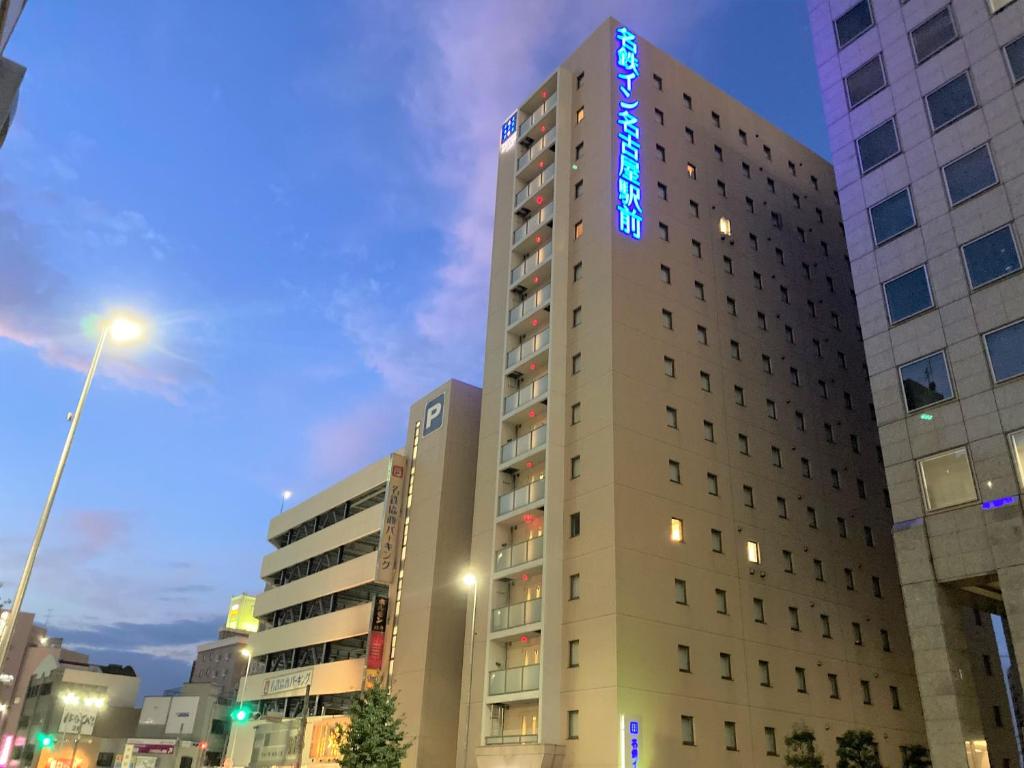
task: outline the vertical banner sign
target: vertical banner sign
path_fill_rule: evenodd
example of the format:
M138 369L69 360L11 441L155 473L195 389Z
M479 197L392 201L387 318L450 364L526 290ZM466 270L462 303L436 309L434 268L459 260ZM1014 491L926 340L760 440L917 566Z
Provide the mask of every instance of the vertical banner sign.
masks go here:
M639 718L634 718L626 716L620 716L620 768L641 768L641 730Z
M617 77L620 82L617 116L619 131L617 138L619 143L617 179L618 217L618 229L621 234L636 240L641 239L643 218L641 195L641 178L640 133L636 112L639 106L639 99L633 95L634 82L640 74L637 37L624 25L616 30L617 49L616 53Z
M502 125L500 151L502 153L506 152L514 146L517 135L517 112L513 112Z
M377 567L375 581L386 584L392 583L398 570L401 546L401 531L403 520L403 511L405 472L406 466L404 457L396 453L391 455L384 502L384 511L378 553Z
M368 671L375 671L379 673L383 666L383 661L389 602L388 596L378 595L374 599L368 642L368 649L366 665Z

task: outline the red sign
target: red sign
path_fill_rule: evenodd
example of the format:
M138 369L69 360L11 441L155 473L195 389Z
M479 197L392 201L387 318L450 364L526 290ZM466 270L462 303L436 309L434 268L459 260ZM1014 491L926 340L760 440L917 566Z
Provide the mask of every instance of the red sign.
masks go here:
M385 632L372 632L369 641L369 647L367 659L367 669L378 670L382 669L385 640Z

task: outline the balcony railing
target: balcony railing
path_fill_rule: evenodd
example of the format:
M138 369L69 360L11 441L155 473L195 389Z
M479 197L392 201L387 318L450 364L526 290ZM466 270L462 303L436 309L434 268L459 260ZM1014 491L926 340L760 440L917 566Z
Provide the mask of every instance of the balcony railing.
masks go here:
M525 186L516 194L514 208L518 209L544 186L554 179L555 173L555 166L553 165L548 167L545 171Z
M551 301L551 285L549 284L535 292L523 301L511 308L508 313L508 325L512 325Z
M539 690L540 676L540 664L509 668L502 670L494 671L489 673L488 690L489 695L497 695L508 694Z
M518 134L520 137L527 133L534 125L554 108L557 104L557 92L550 96L547 100L520 124Z
M545 134L544 138L534 143L529 150L525 152L517 159L516 168L517 173L530 164L531 161L535 159L546 149L555 143L555 132Z
M516 439L505 443L501 448L501 463L507 462L518 456L540 447L546 444L546 425L542 425Z
M506 734L494 736L489 736L485 738L486 745L507 745L530 744L538 743L538 735L534 733L532 734Z
M543 555L543 536L539 536L510 546L503 547L495 553L495 568L496 572L541 559Z
M528 358L540 351L548 347L550 343L550 328L546 328L528 339L524 342L507 353L506 360L506 368L511 367Z
M535 623L541 620L542 597L512 604L506 607L492 610L491 630L495 632Z
M553 219L554 213L554 203L549 203L532 216L523 224L514 230L513 235L513 247L517 246L527 237L532 234Z
M547 393L548 389L548 374L541 377L530 384L504 397L504 414L507 415L519 407Z
M499 517L531 504L534 504L544 498L545 490L544 480L538 480L499 497L498 512Z
M510 285L514 285L531 272L551 258L552 250L552 245L548 243L528 257L511 271L510 281Z

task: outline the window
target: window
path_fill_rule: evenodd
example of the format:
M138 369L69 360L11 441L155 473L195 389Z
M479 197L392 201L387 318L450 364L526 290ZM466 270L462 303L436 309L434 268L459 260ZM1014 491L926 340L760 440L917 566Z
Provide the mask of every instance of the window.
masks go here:
M711 381L710 376L707 372L701 371L700 374L701 390L707 392L711 392Z
M577 600L580 596L580 574L571 574L569 578L569 600Z
M906 410L910 412L923 407L952 398L954 395L947 368L946 358L942 351L904 365L899 368L902 383Z
M834 674L830 673L827 675L830 691L830 697L834 699L840 699L838 676Z
M888 631L885 629L881 629L880 632L882 647L883 652L891 652L891 647L889 635Z
M574 230L574 239L580 239L583 235L584 229L582 220L575 223Z
M571 361L571 371L573 375L577 374L582 371L581 357L581 353L577 353L572 356Z
M767 326L766 315L762 312L758 312L757 315L758 325L761 330L767 330ZM758 287L760 287L759 281L761 277L755 273L755 277L757 278L758 282Z
M659 144L655 144L656 153L657 157L660 161L665 162L666 158L666 152L665 147Z
M772 160L772 152L771 148L767 145L763 145L763 152L766 159L770 161Z
M681 473L679 461L669 460L668 464L669 466L669 476L670 482L677 483L681 483Z
M768 660L759 660L758 664L759 668L760 685L763 687L771 687L770 670L770 666Z
M716 112L712 111L711 115L713 123L716 127L720 127L721 124L720 117Z
M958 36L950 8L947 6L911 31L910 36L916 62L920 64L957 39Z
M1024 80L1024 36L1021 36L1004 47L1004 50L1014 83Z
M660 278L663 283L667 284L671 284L671 268L665 265L660 265Z
M573 268L573 281L577 282L581 279L582 275L582 262L577 262Z
M748 139L747 132L742 129L738 129L738 135L740 140L742 144L747 145L748 143Z
M900 146L895 124L895 118L891 119L857 139L857 149L862 173L866 173L900 153Z
M666 406L666 425L671 428L676 429L678 428L678 417L677 410L670 406Z
M575 512L570 514L569 529L569 537L574 538L579 536L581 532L581 512Z
M855 645L862 646L863 644L863 638L862 634L861 625L857 622L852 622L851 626L854 643Z
M832 638L831 632L830 621L828 614L821 614L820 617L821 629L821 633L823 638Z
M670 330L673 329L673 317L671 312L662 308L661 315L662 327Z
M652 75L656 88L659 92L663 90L663 82L661 77L656 74Z
M988 0L988 3L991 13L995 13L1014 2L1014 0Z
M806 670L801 667L796 667L794 668L797 685L797 691L800 693L807 693Z
M755 623L765 623L765 618L764 601L760 598L753 598L753 610Z
M705 301L705 291L703 283L696 281L694 283L694 293L696 298L701 301Z
M731 226L731 221L725 217L721 217L719 221L719 230L720 234L724 237L732 237Z
M867 499L866 490L866 486L864 482L861 478L857 478L856 481L857 489L859 498L863 499Z
M575 307L572 312L572 326L575 327L579 326L581 324L582 314L582 307Z
M727 256L723 256L723 265L724 271L728 274L734 274L733 262L731 258ZM735 310L735 304L735 300L729 297L726 302ZM735 315L734 311L731 313Z
M875 244L880 245L892 239L914 227L916 222L909 188L906 188L870 207L869 212Z
M581 87L584 79L584 72L579 72L576 77L576 87L578 91Z
M770 355L762 355L762 367L763 371L770 374L773 372L772 365L772 361Z
M724 161L723 151L721 147L717 145L714 146L714 151L716 158L720 163Z
M849 591L855 591L855 582L853 570L849 568L844 568L844 572L846 584L846 589Z
M822 560L818 559L813 559L813 565L814 573L816 581L823 582L825 581L823 566Z
M927 509L932 510L955 506L973 501L977 498L970 462L966 447L953 450L931 456L918 461L919 470Z
M690 650L689 646L683 645L678 645L677 647L678 667L680 672L691 672Z
M790 627L792 631L800 631L799 613L798 608L794 606L790 606L788 609L790 621Z
M721 531L716 529L711 529L710 533L711 537L711 541L712 551L716 553L723 553L723 540Z
M665 375L674 379L675 375L675 360L667 356L663 358L663 364Z
M848 530L845 518L838 515L837 520L837 527L840 538L848 538Z
M790 300L788 289L786 286L780 286L780 294L781 298L784 303L789 304Z
M685 93L683 95L683 100L684 106L688 109L692 110L693 104L691 96Z
M708 421L704 421L703 424L704 440L711 442L715 442L714 429L713 423Z
M1020 482L1024 485L1024 431L1019 431L1010 435L1011 452L1016 466Z
M770 399L766 399L766 406L768 418L773 420L777 419L776 405L774 401Z
M581 403L576 403L571 406L570 413L570 422L574 425L579 423L580 419L581 407Z
M570 458L570 475L573 480L579 477L581 472L581 456L575 456Z
M571 710L567 712L567 739L571 740L575 740L579 738L579 710Z
M741 169L743 174L746 178L750 178L751 174L750 165L745 162L741 162Z
M730 340L730 353L732 358L736 360L741 360L740 350L740 346L738 342L734 340Z
M695 144L695 135L692 129L688 127L684 129L685 135L690 144Z
M785 572L790 573L794 573L794 568L793 557L791 552L787 550L782 551L783 556Z
M851 109L862 103L885 87L886 81L881 55L878 55L860 67L845 78L845 82L849 105Z
M993 705L993 717L994 723L996 727L1003 727L1003 723L1002 718L1001 709L999 705Z
M796 367L791 367L790 372L791 384L798 387L800 386L800 376L799 371Z
M774 195L776 191L775 183L772 178L768 177L766 180L769 191Z
M754 211L754 202L752 198L746 196L745 201L746 209L753 214Z
M841 487L840 479L840 475L837 469L833 468L830 471L831 483L833 488L838 489Z
M732 680L732 675L731 658L730 654L724 653L720 653L720 675L721 679Z
M728 613L727 604L727 594L725 590L717 589L715 591L716 612L723 615Z
M657 184L658 197L663 200L668 200L668 193L667 186L659 181Z
M843 48L873 26L874 22L868 0L863 0L856 4L849 10L834 21L838 47Z
M938 131L970 112L977 106L970 78L968 72L964 72L941 86L927 95L925 101L931 125L933 131Z
M876 576L872 576L872 587L873 595L878 598L882 598L882 593L881 582L880 577Z
M723 197L727 196L725 183L718 179L717 184L717 188L719 196Z
M744 406L745 404L745 397L743 388L739 386L734 386L734 400L737 405Z
M818 520L815 507L809 506L806 509L808 525L811 528L818 529ZM801 459L802 464L803 463L808 461L805 459Z
M870 686L869 681L861 680L860 683L862 692L863 702L866 705L872 705L872 700Z
M581 106L576 113L576 123L579 124L584 120L585 114L585 109Z
M568 644L568 666L571 668L580 666L580 642L577 638L576 640L570 640Z
M696 240L691 240L691 255L698 259L702 259L702 247L700 242Z
M779 496L777 499L777 513L779 518L788 519L788 504L786 498Z
M1016 323L988 333L984 335L985 342L993 375L996 382L1000 382L1024 373L1024 321Z
M679 543L683 542L684 538L683 539L684 534L683 521L679 518L672 517L670 523L670 542Z
M770 213L772 226L778 229L782 230L782 222L781 215L774 211Z
M891 705L893 710L900 710L901 707L898 688L894 686L889 686L890 697L891 701Z
M681 715L681 722L682 744L690 746L695 745L694 717L687 715Z
M962 246L962 251L972 288L978 288L1004 276L1020 270L1021 264L1019 253L1010 226L1005 226Z
M685 580L675 579L674 583L675 591L675 600L676 604L684 605L688 605L687 596L687 588Z
M782 468L782 461L781 450L775 446L771 446L771 461L773 466L778 468Z
M580 142L580 143L576 145L574 152L574 159L578 161L578 160L582 159L582 155L584 146L584 142Z
M926 267L921 266L887 282L883 286L891 325L897 323L931 308L933 303Z
M699 218L699 204L691 199L689 203L689 207L690 215L694 218Z
M740 433L738 436L739 448L739 452L744 455L749 455L749 442L748 437L744 434Z
M801 475L805 478L810 478L812 477L810 461L806 458L802 457L801 460Z
M664 112L656 107L654 111L656 121L661 125L664 125Z
M748 563L761 564L761 549L758 541L746 541L746 552ZM747 506L753 506L752 504Z
M801 206L800 198L798 194L794 193L792 197L793 197L794 207L798 208L802 207Z
M997 184L998 180L992 161L988 145L982 145L943 167L943 172L950 204L954 206Z
M574 195L576 199L582 198L583 188L583 181L581 180L575 184L574 191Z

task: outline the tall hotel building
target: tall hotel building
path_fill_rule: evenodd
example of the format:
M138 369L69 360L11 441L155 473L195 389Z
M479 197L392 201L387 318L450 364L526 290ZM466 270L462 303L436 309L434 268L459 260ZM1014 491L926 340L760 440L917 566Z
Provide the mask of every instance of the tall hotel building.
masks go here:
M1002 0L808 0L815 46L889 488L891 492L895 543L929 741L936 768L1018 767L1021 713L1006 690L1020 691L1015 643L1024 636L1024 544L1020 494L1024 473L1024 277L1020 271L1024 196L1024 1ZM996 633L1009 658L992 656Z
M261 574L267 589L256 598L254 611L261 628L250 637L251 666L242 679L238 698L257 716L246 726L233 725L227 764L265 768L338 762L337 753L328 733L348 711L358 692L376 680L389 684L397 694L406 729L414 744L403 766L426 768L454 765L467 602L459 577L468 563L479 424L480 389L451 380L411 406L405 446L276 516L269 524L268 538L275 549L263 559Z
M882 468L833 174L829 163L625 28L609 19L517 108L501 133L472 554L481 583L472 658L462 676L471 696L460 727L459 764L486 768L614 766L782 766L785 737L801 722L815 731L821 753L834 754L836 736L853 727L873 730L885 765L899 765L901 747L925 742L895 562Z

